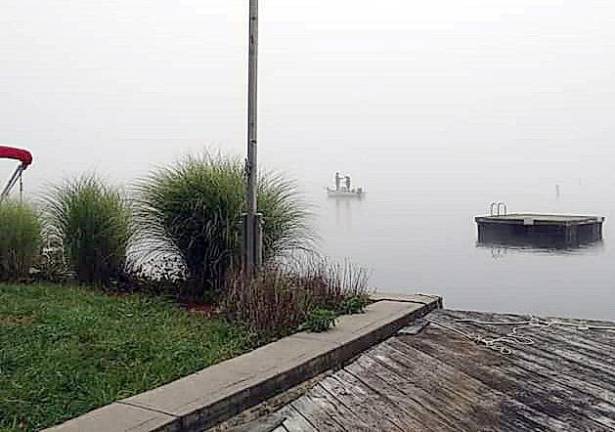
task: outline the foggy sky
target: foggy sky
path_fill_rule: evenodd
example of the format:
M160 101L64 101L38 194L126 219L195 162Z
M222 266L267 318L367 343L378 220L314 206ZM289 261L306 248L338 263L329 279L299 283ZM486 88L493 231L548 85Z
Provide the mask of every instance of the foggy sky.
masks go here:
M385 0L375 1L349 0L263 0L261 9L260 152L262 163L290 172L307 183L336 170L342 160L352 172L403 172L470 175L475 172L526 169L518 181L543 175L555 178L582 171L584 176L610 176L614 156L615 72L615 4L609 0L439 0L431 1ZM243 154L245 144L247 0L105 0L1 0L0 5L0 143L30 148L36 160L26 179L27 189L37 189L44 183L87 170L95 170L116 182L131 180L153 166L208 147ZM0 161L0 174L8 174L14 166Z

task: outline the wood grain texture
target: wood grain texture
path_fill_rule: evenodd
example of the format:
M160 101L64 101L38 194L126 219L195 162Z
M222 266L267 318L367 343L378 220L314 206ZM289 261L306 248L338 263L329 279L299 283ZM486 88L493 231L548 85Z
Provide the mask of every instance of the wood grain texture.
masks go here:
M608 329L584 329L588 327L615 327L615 323L557 318L543 320L575 325L525 326L517 324L529 318L524 316L442 310L436 310L424 318L430 322L420 333L403 332L373 347L344 368L326 377L310 391L276 414L285 416L283 426L286 431L466 431L470 432L509 431L615 431L615 332ZM507 341L502 342L512 353L505 355L470 339L478 336L488 339L511 335L514 327L515 334L533 339L533 345L522 345ZM511 324L489 324L494 322L503 322Z

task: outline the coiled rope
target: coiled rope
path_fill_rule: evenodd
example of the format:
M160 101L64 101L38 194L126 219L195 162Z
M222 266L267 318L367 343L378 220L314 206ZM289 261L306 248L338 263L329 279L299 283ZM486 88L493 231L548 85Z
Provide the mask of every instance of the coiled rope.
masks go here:
M470 340L476 344L484 346L491 350L498 352L504 355L509 355L513 352L510 346L521 345L521 346L534 345L536 341L528 336L516 333L521 329L526 328L544 329L554 326L562 326L573 327L580 331L600 330L603 331L615 331L615 326L608 326L588 325L586 321L580 321L576 323L566 322L554 319L546 320L529 315L528 320L520 321L485 321L474 319L456 319L455 322L464 323L462 322L484 325L493 325L497 326L502 325L514 326L510 332L503 336L492 338L485 337L477 333L475 334L469 333L437 321L429 320L429 322L454 332Z

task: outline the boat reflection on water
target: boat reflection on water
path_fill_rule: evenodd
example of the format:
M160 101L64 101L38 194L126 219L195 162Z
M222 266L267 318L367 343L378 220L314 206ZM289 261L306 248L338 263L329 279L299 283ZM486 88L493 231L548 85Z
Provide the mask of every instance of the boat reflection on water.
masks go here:
M330 205L334 206L336 225L338 230L350 232L355 228L353 218L354 214L361 211L362 200L356 200L342 198L330 200ZM360 212L359 214L359 220L360 218Z

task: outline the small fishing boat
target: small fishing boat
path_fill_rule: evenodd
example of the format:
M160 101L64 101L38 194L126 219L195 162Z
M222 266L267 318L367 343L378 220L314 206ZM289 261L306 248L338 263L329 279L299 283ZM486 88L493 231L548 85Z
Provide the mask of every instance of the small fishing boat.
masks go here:
M362 198L365 194L363 188L351 188L351 179L349 175L342 177L339 172L336 172L335 177L335 188L326 187L328 197L333 198ZM342 178L344 181L344 185L342 185Z
M327 187L327 193L328 197L337 198L362 198L365 194L362 188L347 190L344 188L340 188L340 190L337 190Z

